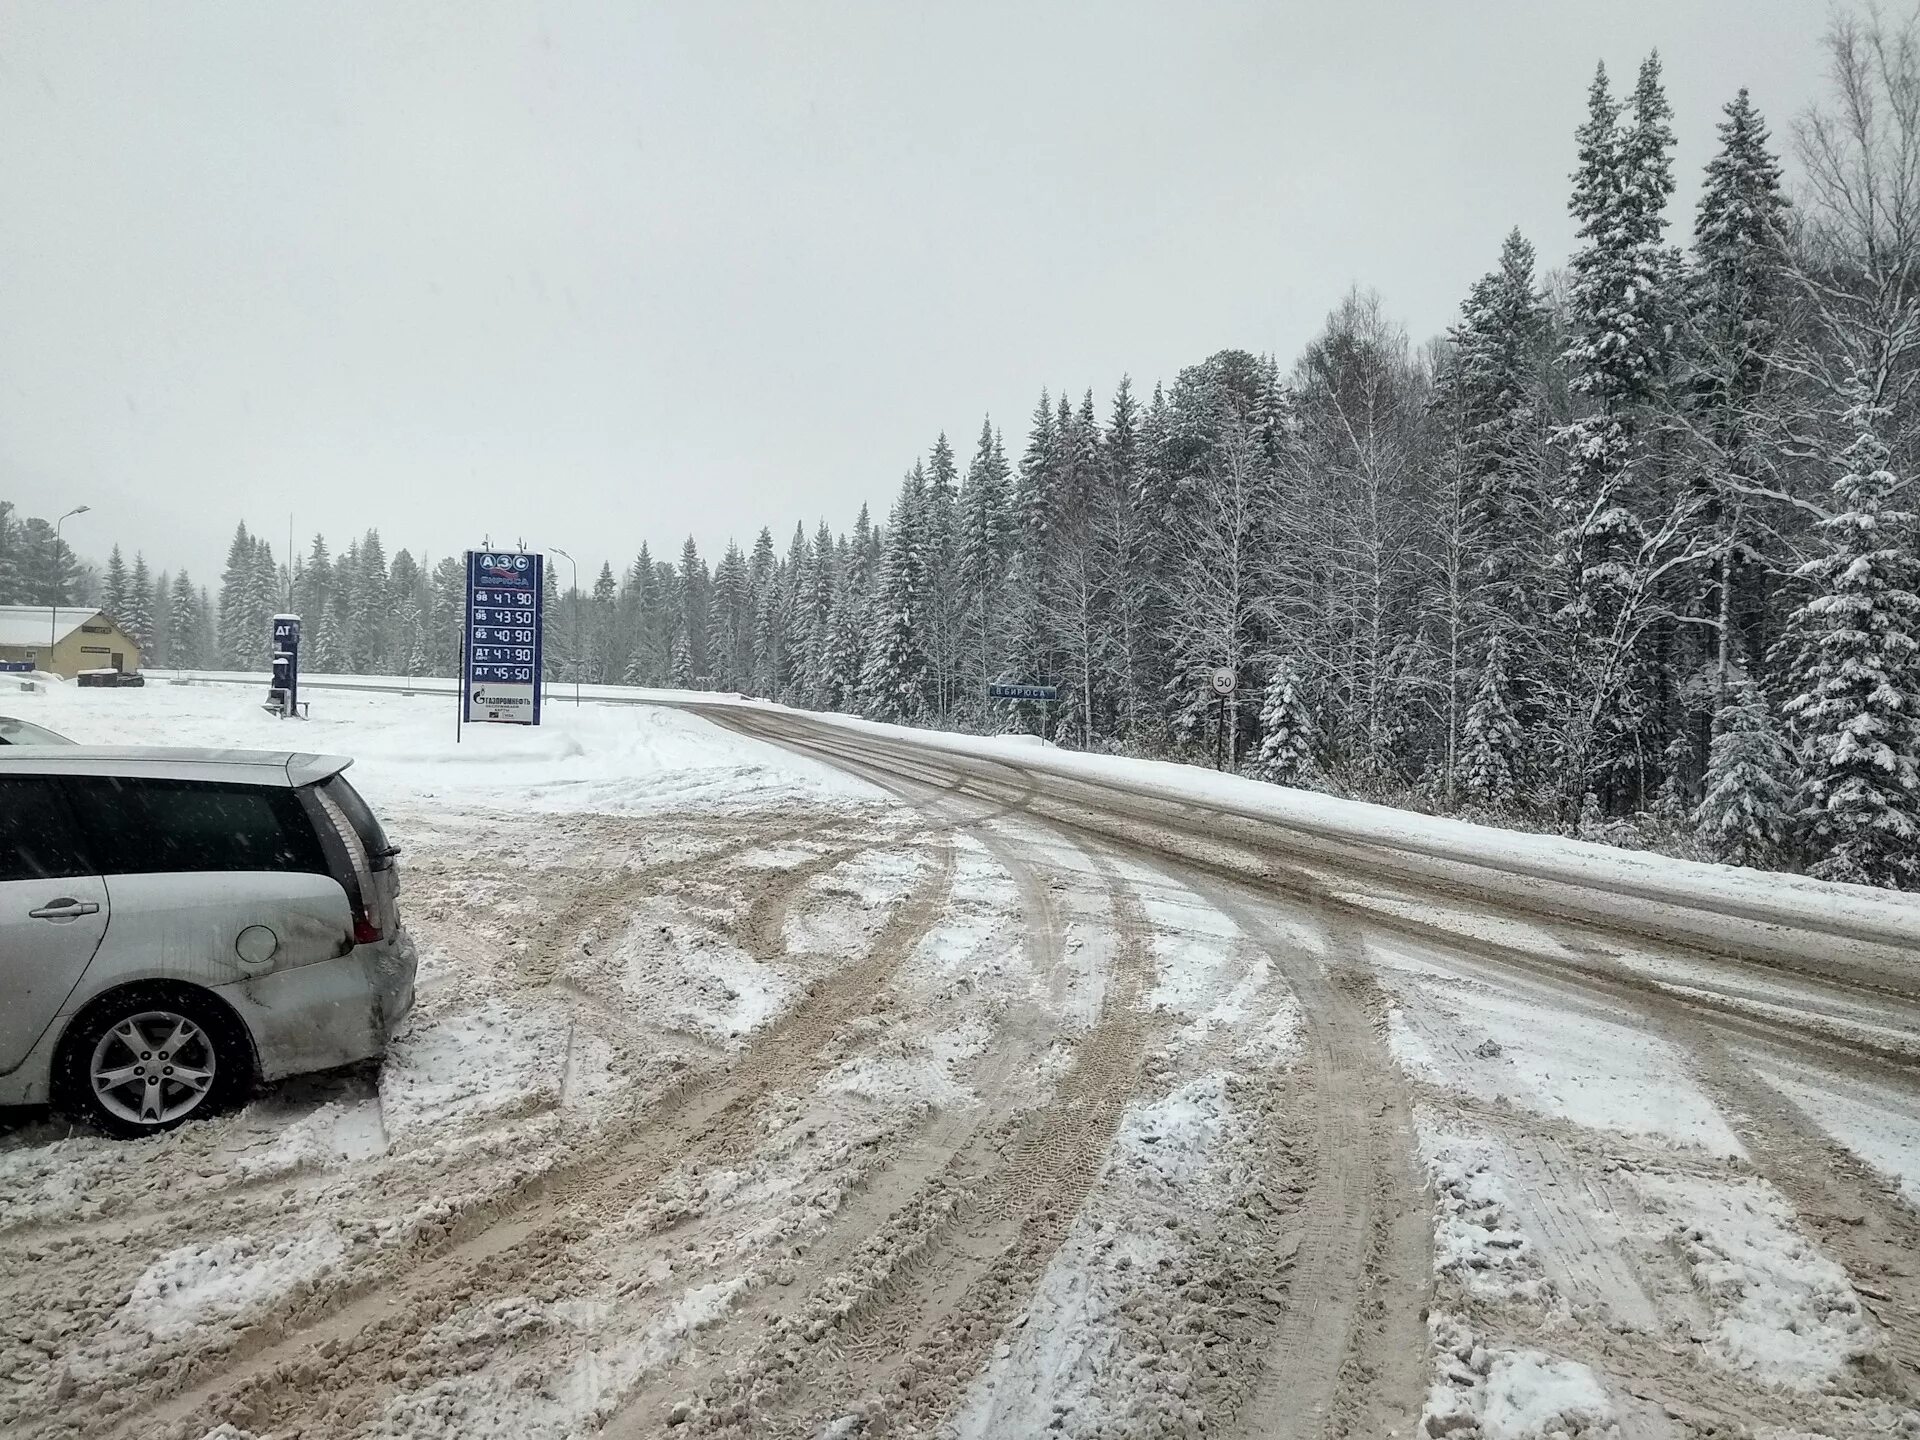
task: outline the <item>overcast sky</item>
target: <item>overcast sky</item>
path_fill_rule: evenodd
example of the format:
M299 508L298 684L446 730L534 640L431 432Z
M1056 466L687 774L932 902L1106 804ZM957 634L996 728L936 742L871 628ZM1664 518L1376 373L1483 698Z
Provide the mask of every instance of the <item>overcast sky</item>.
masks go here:
M1417 341L1441 330L1514 223L1557 265L1571 245L1566 183L1593 65L1603 58L1624 89L1647 50L1661 50L1679 135L1682 230L1722 103L1746 84L1781 141L1823 82L1817 0L1617 0L1579 5L1518 0L1063 5L431 3L70 3L0 4L0 493L31 515L91 504L66 533L95 558L116 542L212 582L237 519L274 537L380 529L387 546L443 556L492 536L624 565L644 538L665 552L825 517L840 529L864 500L883 513L901 474L944 428L964 461L989 410L1017 455L1040 386L1108 394L1127 371L1141 389L1224 346L1295 355L1350 283L1374 286Z

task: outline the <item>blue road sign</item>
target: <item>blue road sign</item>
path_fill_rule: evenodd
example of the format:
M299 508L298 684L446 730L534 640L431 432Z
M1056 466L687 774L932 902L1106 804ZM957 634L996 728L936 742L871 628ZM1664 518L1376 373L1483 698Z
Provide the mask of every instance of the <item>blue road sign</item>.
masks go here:
M35 661L0 661L0 673L32 673L36 665Z
M989 683L987 693L989 698L998 699L1053 701L1058 700L1058 687L1048 685Z
M540 724L542 695L543 556L535 553L467 551L467 589L465 615L465 668L462 699L465 721Z

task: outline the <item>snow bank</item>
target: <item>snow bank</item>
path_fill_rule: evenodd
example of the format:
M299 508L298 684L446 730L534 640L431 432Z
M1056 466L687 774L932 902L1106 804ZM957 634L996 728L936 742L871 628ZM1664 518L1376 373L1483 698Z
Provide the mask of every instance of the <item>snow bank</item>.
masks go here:
M377 806L431 802L554 813L636 814L678 809L754 806L789 798L810 803L849 804L883 800L879 792L835 769L710 724L685 712L664 707L548 704L540 726L468 725L456 745L452 691L420 689L413 696L349 688L314 693L310 720L280 720L261 710L258 696L235 684L175 684L153 678L145 688L108 690L61 687L11 705L12 711L85 744L143 744L309 751L354 756L353 781Z
M1727 941L1727 920L1811 930L1909 951L1920 947L1920 896L1813 880L1805 877L1683 860L1559 837L1513 831L1298 790L1170 762L1085 754L1018 744L1005 737L977 737L882 724L848 716L794 712L819 725L945 752L998 761L1027 772L1086 781L1147 798L1193 802L1216 812L1275 825L1324 842L1364 846L1376 871L1392 851L1408 874L1426 877L1467 873L1482 887L1495 883L1539 900L1538 883L1569 887L1552 898L1609 920L1643 921L1649 904L1673 908L1660 921L1670 930L1676 922L1700 939ZM1755 942L1781 937L1755 933Z

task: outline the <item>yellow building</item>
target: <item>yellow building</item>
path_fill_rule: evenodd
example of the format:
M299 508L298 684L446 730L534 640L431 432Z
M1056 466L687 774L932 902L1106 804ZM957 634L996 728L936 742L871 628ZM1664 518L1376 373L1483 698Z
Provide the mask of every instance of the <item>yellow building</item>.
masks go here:
M85 670L111 669L131 672L141 668L140 649L102 611L87 608L10 605L0 607L0 663L32 662L34 668L72 679Z

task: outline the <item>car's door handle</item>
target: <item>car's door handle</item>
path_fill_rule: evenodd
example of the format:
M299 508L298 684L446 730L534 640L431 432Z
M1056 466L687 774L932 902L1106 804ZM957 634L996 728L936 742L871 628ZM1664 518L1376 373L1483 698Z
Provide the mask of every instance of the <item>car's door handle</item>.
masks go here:
M76 900L70 897L63 897L52 902L46 906L29 911L29 917L53 921L69 920L98 913L100 907L97 902Z

